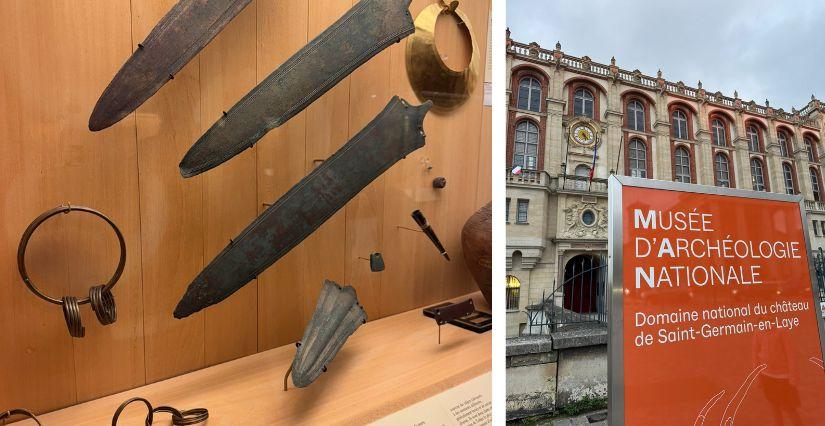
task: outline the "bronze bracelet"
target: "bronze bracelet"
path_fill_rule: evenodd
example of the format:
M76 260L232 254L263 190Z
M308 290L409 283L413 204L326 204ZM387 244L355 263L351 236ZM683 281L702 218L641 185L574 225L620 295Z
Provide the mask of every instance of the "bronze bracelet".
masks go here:
M24 409L13 409L0 413L0 421L2 421L2 425L6 425L6 421L12 417L16 415L24 416L25 417L34 420L37 425L42 426L40 422L35 415L28 411Z
M206 421L209 416L208 410L204 408L196 408L182 411L170 406L161 406L154 408L148 400L138 397L134 397L123 402L116 411L112 419L112 426L117 426L118 419L122 412L129 404L139 401L144 403L148 409L148 413L145 422L145 426L152 426L155 413L168 413L172 415L172 425L178 426L195 425Z

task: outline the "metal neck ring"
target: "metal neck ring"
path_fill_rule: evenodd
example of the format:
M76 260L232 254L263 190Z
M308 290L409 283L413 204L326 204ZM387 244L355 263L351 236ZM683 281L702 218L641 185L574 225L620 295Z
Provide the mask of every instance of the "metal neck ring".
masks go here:
M463 104L469 97L477 80L480 60L479 51L468 16L457 8L457 2L441 2L428 5L415 19L415 33L408 39L406 51L406 65L408 77L412 87L419 99L431 100L441 110L451 110ZM437 49L435 33L437 19L442 14L452 14L466 30L470 39L472 52L469 64L464 70L456 71L447 66Z
M116 270L114 274L104 287L102 291L110 291L121 276L125 267L126 253L126 247L124 237L119 229L107 216L100 212L90 208L82 206L65 205L57 207L45 212L36 218L27 228L23 234L18 248L17 259L19 273L23 281L29 289L29 290L42 299L53 304L62 305L64 301L44 294L34 283L28 273L25 263L25 255L28 243L32 235L41 224L50 218L59 214L63 213L67 214L74 211L85 212L97 216L107 222L113 229L118 239L120 248L120 257ZM85 297L76 302L80 305L91 302L89 297Z

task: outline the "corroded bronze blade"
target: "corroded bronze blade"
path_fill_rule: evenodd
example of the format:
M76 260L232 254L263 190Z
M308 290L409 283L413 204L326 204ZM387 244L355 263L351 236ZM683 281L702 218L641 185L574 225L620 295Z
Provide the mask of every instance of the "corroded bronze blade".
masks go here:
M296 387L306 387L316 380L340 350L346 341L367 319L364 309L359 305L354 287L348 286L343 288L335 282L325 280L316 308L310 321L306 328L291 367L292 381Z
M219 165L252 146L270 130L279 126L301 111L361 65L390 45L413 33L415 28L408 7L411 0L361 0L343 16L279 67L221 117L189 150L180 163L181 176L190 177L201 173Z
M429 102L415 108L396 96L392 99L381 113L346 144L292 188L258 217L235 239L194 279L174 311L175 318L182 318L221 301L245 285L312 233L371 182L399 160L424 145L423 119L433 103Z
M252 0L181 0L162 18L114 77L97 102L89 121L89 130L96 131L104 129L116 123L136 109L170 80L236 16L249 4Z

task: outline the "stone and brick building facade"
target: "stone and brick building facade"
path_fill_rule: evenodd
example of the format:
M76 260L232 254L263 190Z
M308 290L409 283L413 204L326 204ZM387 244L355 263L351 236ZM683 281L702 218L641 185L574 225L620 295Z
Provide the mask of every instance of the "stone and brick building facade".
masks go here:
M521 287L508 291L508 336L520 335L528 321L524 308L539 301L565 281L565 267L577 259L589 258L590 264L598 264L607 254L607 177L612 173L658 179L781 193L803 194L809 215L809 228L813 248L825 247L825 146L825 104L812 96L808 104L789 112L763 104L706 90L700 82L694 87L665 79L660 71L655 77L619 68L613 58L608 65L564 53L558 43L554 49L544 49L535 43L523 44L510 39L508 31L507 60L507 270Z

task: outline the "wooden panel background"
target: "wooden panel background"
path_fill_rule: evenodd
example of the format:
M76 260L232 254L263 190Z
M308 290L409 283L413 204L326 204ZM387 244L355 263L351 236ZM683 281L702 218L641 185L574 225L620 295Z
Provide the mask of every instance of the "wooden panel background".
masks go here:
M164 88L126 119L103 132L89 133L86 125L94 103L112 76L176 0L1 0L0 9L0 183L0 330L4 343L0 352L0 410L20 406L42 413L297 341L312 312L323 278L353 285L372 320L476 290L461 258L460 231L466 219L490 198L490 109L483 105L483 77L467 103L451 114L430 113L424 124L428 143L376 180L309 238L248 285L223 302L181 321L170 314L191 279L252 219L316 166L315 160L327 158L375 116L394 94L418 103L405 77L404 40L379 54L282 127L273 130L253 148L206 174L185 180L179 176L177 164L191 144L227 109L275 68L355 4L355 0L254 1ZM125 272L115 289L119 320L113 326L100 327L88 306L82 307L86 338L69 338L59 307L42 302L26 290L18 275L15 258L19 238L28 223L42 211L67 202L93 207L112 217L126 237L128 254ZM83 294L88 287L107 279L114 267L117 241L105 225L74 213L49 222L36 233L27 258L33 277L50 295ZM469 48L453 21L440 19L437 43L449 64L467 63ZM461 2L472 23L482 65L486 62L490 0ZM454 260L445 263L424 235L398 228L414 225L409 215L417 207L425 212ZM386 271L372 274L362 257L380 250L386 262ZM446 190L432 190L431 180L438 175L448 178ZM414 16L435 0L413 0L411 10Z

